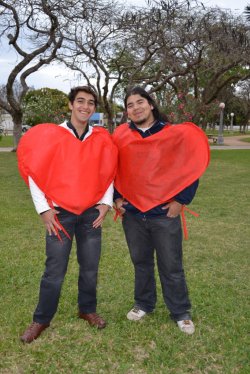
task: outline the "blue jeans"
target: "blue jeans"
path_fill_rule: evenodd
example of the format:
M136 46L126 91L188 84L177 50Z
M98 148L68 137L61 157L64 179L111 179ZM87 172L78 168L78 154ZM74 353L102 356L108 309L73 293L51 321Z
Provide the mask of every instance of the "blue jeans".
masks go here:
M155 307L157 297L156 292L156 285L154 269L154 254L156 251L156 258L163 296L165 303L169 309L171 318L176 321L191 318L189 311L191 307L182 262L182 233L180 217L170 218L163 216L148 218L125 212L123 219L123 226L135 272L135 287L134 292L135 306L148 313L153 311Z
M95 207L91 207L78 216L61 208L55 208L61 212L57 215L60 222L71 237L71 240L60 231L62 242L54 235L50 236L46 233L46 257L45 270L41 280L40 287L39 301L33 316L33 320L39 323L46 324L50 322L57 310L62 286L67 269L73 238L75 235L77 250L77 258L79 266L78 289L78 301L79 311L83 313L91 313L95 312L97 303L96 292L98 269L101 251L101 228L93 229L92 224L99 214L99 212Z

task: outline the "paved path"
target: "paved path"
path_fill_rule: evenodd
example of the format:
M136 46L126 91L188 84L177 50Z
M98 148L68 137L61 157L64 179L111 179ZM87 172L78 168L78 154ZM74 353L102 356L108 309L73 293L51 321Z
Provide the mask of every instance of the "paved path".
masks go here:
M0 152L11 152L13 149L13 147L0 147Z
M225 145L229 145L236 146L249 145L250 147L250 143L244 142L242 139L250 137L249 135L239 135L241 136L224 137L224 141Z
M239 135L241 136L224 137L224 145L213 145L211 144L210 148L213 149L221 150L226 149L250 149L250 143L242 141L243 138L249 138L249 135Z

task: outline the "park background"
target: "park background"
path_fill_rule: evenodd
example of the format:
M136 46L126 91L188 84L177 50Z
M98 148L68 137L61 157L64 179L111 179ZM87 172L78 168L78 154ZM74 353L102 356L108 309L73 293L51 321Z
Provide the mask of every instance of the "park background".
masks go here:
M214 1L182 0L153 0L125 3L111 0L104 1L100 0L80 2L75 0L63 0L59 3L55 0L18 1L14 0L0 0L0 38L1 54L0 117L8 113L14 124L13 132L15 150L22 135L22 126L48 122L60 123L65 117L65 106L66 94L56 87L50 88L57 78L71 87L77 84L89 84L97 91L100 103L96 111L105 114L108 129L112 133L116 125L126 121L126 113L123 106L123 98L128 87L141 85L150 92L172 124L190 120L205 129L214 129L218 120L221 104L225 104L224 113L225 126L248 126L250 118L250 90L249 67L250 43L250 6L239 1L234 7L230 8L215 6ZM38 79L40 72L44 73L43 85L38 93L32 86L31 78Z

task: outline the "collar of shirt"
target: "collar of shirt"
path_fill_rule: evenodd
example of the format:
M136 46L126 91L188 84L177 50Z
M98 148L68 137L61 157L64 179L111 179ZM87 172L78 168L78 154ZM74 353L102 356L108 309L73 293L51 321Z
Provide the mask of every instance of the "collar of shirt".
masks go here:
M79 136L75 128L71 122L69 121L67 121L67 127L71 129L74 133L77 139L79 139L81 141L84 139L89 130L89 124L87 124L87 125L84 132L83 133L79 138Z
M144 138L154 134L162 130L165 125L167 124L162 121L158 120L156 120L152 126L150 128L145 131L143 131L139 128L131 121L129 125L129 128L138 132Z

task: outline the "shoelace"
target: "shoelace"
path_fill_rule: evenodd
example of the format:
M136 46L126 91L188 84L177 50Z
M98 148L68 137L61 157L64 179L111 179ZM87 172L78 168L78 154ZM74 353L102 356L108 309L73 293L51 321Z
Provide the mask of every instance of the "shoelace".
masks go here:
M189 325L187 326L191 325L190 322L190 320L184 320L183 323L185 325Z
M136 307L132 309L132 312L137 313L141 312L139 311L141 310L137 307Z

